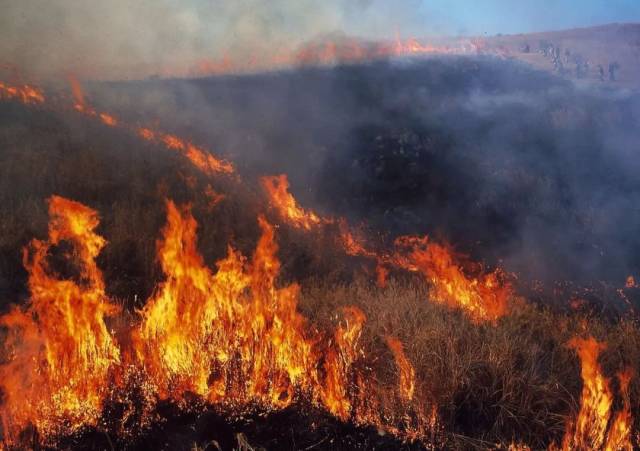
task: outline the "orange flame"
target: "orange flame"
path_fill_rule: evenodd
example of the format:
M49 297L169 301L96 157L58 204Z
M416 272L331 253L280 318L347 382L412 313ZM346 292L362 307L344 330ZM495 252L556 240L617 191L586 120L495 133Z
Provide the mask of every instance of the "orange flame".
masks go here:
M434 300L455 308L462 308L474 321L494 321L507 313L509 300L513 294L510 284L500 281L501 274L499 270L474 277L467 276L460 267L452 251L446 246L431 242L427 237L404 236L396 239L396 245L399 250L391 259L398 266L408 270L422 273L431 284L430 297Z
M297 311L298 285L276 287L280 266L274 228L262 217L257 218L262 232L251 262L230 247L226 258L218 262L215 274L205 264L197 249L197 223L188 209L167 201L167 222L158 245L158 256L166 278L140 313L141 323L132 325L130 348L120 348L108 330L104 319L117 313L118 309L106 299L104 281L95 261L106 241L94 233L98 220L96 212L78 203L54 196L49 203L51 218L48 242L34 240L24 254L32 297L27 309L15 309L0 319L9 332L5 344L10 353L0 367L0 386L5 396L0 409L5 445L17 442L19 434L31 423L47 443L55 444L56 437L72 433L83 426L98 423L106 397L126 389L121 377L131 371L142 374L145 393L185 405L191 392L210 403L239 410L255 404L270 410L284 408L302 396L341 419L374 426L399 434L401 429L389 423L389 411L380 410L384 404L374 383L356 369L355 363L364 356L358 341L366 318L356 307L343 308L343 319L329 341ZM45 258L63 243L69 242L78 261L79 282L52 277ZM400 372L397 392L411 410L415 374L398 341L388 340ZM425 429L435 427L435 417L423 418L417 414L403 430L424 438ZM115 392L106 390L113 383Z
M172 203L168 202L168 224L163 233L165 238L159 244L160 261L167 278L156 296L145 307L139 335L139 350L151 376L160 388L161 396L180 398L185 391L193 391L214 402L230 399L228 391L235 381L243 381L243 387L236 387L234 402L261 401L267 406L282 406L291 402L294 388L311 369L311 344L303 335L304 320L295 310L297 286L276 289L274 283L279 268L273 229L263 218L259 220L263 232L251 265L247 267L245 259L233 249L229 249L229 256L218 264L218 271L214 276L204 264L196 249L196 222L186 209L181 211ZM216 369L217 377L211 382L212 368Z
M633 375L633 370L628 369L618 374L618 378L620 386L620 391L623 398L623 409L617 413L610 428L605 447L605 451L614 451L619 450L629 451L633 450L632 437L633 417L631 411L631 406L629 388Z
M308 211L300 207L295 198L288 192L289 184L287 175L283 174L278 176L266 176L261 178L261 182L269 197L271 205L276 209L283 219L287 220L293 226L309 230L329 221L321 218L312 211Z
M452 40L446 45L422 41L414 37L402 39L398 35L394 41L378 42L366 42L348 37L338 41L327 41L310 43L299 48L278 48L271 52L267 51L243 57L235 56L225 53L218 58L201 59L186 70L176 70L172 68L165 68L158 71L165 76L205 76L249 72L275 70L289 67L322 66L337 64L352 64L394 57L434 55L439 54L455 54L459 55L483 53L502 53L486 48L481 40L460 39Z
M387 337L386 340L388 346L392 352L399 372L399 382L400 392L403 398L408 401L412 400L413 398L415 387L415 372L413 367L405 355L402 343L399 340L392 337Z
M24 263L29 273L30 302L25 309L15 308L0 319L0 323L8 328L9 334L5 346L10 350L8 362L0 367L0 386L5 394L0 414L7 441L11 442L26 425L31 424L50 434L69 433L86 424L95 424L100 414L110 369L119 362L119 350L105 324L105 318L116 313L118 309L106 298L102 275L94 260L105 245L105 240L93 232L99 222L96 212L78 203L54 195L49 201L50 224L48 241L33 240L24 253ZM57 278L51 273L46 260L50 251L63 242L70 243L78 263L79 282Z
M583 385L580 409L576 420L568 425L563 441L561 449L567 451L580 449L633 450L631 439L631 427L633 423L629 398L629 384L633 373L629 370L619 373L620 390L624 399L624 406L622 411L618 412L610 426L613 397L609 379L604 376L598 361L600 353L606 348L606 344L600 343L591 337L586 339L576 338L569 341L568 345L576 351L580 359ZM555 445L550 448L555 449Z
M42 90L33 86L25 84L16 86L7 84L0 81L0 99L18 100L25 104L41 104L45 102L45 97Z
M454 254L448 246L431 242L427 237L403 236L395 241L396 252L391 255L379 255L366 247L364 239L353 231L342 217L336 220L319 216L312 211L303 209L288 190L289 186L286 175L263 177L261 181L271 203L286 222L294 227L310 230L323 224L338 224L341 245L348 255L366 257L376 259L376 275L379 286L385 286L387 271L384 264L405 270L423 273L431 285L430 296L434 301L463 310L475 321L495 321L507 313L509 301L513 294L513 290L510 284L502 280L503 273L498 269L492 272L479 274L474 277L467 276L462 270Z

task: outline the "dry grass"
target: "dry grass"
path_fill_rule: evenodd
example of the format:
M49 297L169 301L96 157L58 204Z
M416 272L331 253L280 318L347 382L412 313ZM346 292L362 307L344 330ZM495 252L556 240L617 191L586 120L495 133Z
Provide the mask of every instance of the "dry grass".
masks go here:
M523 442L537 449L562 438L567 420L578 411L581 388L579 360L565 344L572 336L592 334L609 344L601 359L607 375L612 376L623 367L640 368L640 329L635 321L625 320L612 325L587 316L570 316L530 305L521 305L495 325L474 325L461 314L428 301L427 287L419 280L392 280L386 288L380 289L368 280L360 279L348 284L326 284L320 281L304 286L301 309L318 323L328 322L341 305L358 305L368 317L365 347L380 350L380 336L391 335L400 338L405 345L408 357L414 363L421 394L437 403L444 428L453 446L485 448L490 443ZM380 354L378 363L394 373L393 360ZM640 385L636 381L632 388L637 417Z

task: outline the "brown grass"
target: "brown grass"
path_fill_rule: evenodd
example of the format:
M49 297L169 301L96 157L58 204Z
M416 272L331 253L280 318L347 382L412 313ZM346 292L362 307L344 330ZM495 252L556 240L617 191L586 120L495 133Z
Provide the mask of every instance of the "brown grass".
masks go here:
M318 281L304 286L301 309L318 323L328 322L339 306L353 304L361 308L368 317L365 347L380 350L379 337L389 335L399 337L405 345L407 354L415 367L420 391L436 401L439 413L452 446L486 448L489 444L519 442L537 449L545 447L553 440L561 440L567 420L575 415L579 407L581 388L579 360L565 345L572 336L592 334L609 344L601 359L608 376L614 377L617 371L625 367L640 368L640 329L636 321L622 320L618 323L606 323L593 317L555 313L548 309L522 304L495 325L474 325L461 314L430 302L425 284L417 280L392 280L386 289L377 288L370 280L359 279L349 284L328 284ZM637 418L640 385L636 380L631 389ZM380 357L378 364L393 367L393 359Z

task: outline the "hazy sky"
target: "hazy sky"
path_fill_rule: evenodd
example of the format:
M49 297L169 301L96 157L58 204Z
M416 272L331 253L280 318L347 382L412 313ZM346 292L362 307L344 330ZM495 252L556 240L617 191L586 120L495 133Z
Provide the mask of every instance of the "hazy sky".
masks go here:
M0 65L8 63L33 73L58 75L62 73L103 74L107 71L117 75L146 68L185 67L191 63L230 54L237 56L262 54L283 48L295 48L306 43L342 35L374 39L394 39L397 32L402 38L442 35L474 35L541 31L615 22L640 22L640 0L102 0L15 0L5 2L0 17Z
M478 34L515 33L553 30L617 22L640 22L640 0L423 0L427 17L431 18L438 29L456 34Z

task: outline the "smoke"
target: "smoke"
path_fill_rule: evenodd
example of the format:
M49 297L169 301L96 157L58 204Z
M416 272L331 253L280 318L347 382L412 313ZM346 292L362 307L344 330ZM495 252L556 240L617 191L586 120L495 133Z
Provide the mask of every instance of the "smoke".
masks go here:
M457 249L490 264L498 264L519 274L522 280L593 282L603 280L620 286L628 275L640 273L640 184L637 177L640 161L636 150L640 135L640 99L636 94L602 87L576 87L573 83L515 62L488 58L441 57L420 62L397 61L249 76L183 81L157 81L92 86L97 100L125 115L133 109L142 117L158 117L167 126L227 155L251 179L264 174L289 173L294 194L306 206L327 214L345 216L354 223L364 222L390 240L401 233L427 234L453 243Z
M183 69L204 59L221 57L226 54L250 57L283 48L295 48L306 42L338 33L367 38L390 38L397 32L426 34L435 31L429 26L419 0L404 0L391 3L381 0L327 0L320 2L309 0L243 0L233 1L211 0L142 0L133 2L126 0L111 0L106 2L22 0L4 3L0 17L0 63L13 65L32 75L57 76L71 72L85 78L114 79L141 77Z

